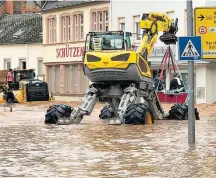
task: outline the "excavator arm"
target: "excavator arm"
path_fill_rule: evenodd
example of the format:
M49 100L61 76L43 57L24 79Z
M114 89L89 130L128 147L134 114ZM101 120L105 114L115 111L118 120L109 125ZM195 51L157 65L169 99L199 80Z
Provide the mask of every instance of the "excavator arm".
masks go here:
M137 50L137 53L140 55L147 61L148 57L150 54L155 43L157 42L158 38L158 33L163 31L163 35L159 37L161 38L160 39L164 44L168 45L172 44L176 44L177 38L175 35L177 33L178 29L177 22L178 24L178 19L175 20L168 17L166 14L162 13L157 13L153 12L148 14L143 14L142 18L140 22L140 27L143 31L142 41Z

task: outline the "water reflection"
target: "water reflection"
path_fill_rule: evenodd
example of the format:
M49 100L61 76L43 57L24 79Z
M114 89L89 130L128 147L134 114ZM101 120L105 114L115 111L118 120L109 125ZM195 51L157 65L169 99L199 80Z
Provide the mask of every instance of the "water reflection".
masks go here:
M201 118L201 120L196 122L196 144L194 149L190 148L187 143L187 121L158 121L152 126L112 126L103 121L99 120L97 116L97 111L94 112L94 116L88 117L84 119L82 124L78 125L62 126L48 126L43 124L43 120L44 112L38 111L35 112L18 110L7 116L1 117L0 148L0 176L12 176L19 177L23 176L30 177L71 177L84 178L103 177L110 178L117 177L128 178L155 177L216 177L216 119L212 118Z

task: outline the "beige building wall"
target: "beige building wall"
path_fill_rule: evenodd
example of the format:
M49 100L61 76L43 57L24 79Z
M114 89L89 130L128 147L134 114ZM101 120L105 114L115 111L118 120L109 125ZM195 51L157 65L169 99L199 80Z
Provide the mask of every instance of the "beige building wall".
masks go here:
M46 80L48 83L50 88L56 96L75 96L79 97L83 95L88 88L89 82L87 78L83 73L83 65L82 60L84 52L84 48L86 35L89 31L105 31L106 27L109 23L109 2L92 2L83 6L74 6L63 9L63 8L58 9L43 13L43 40L44 46L43 55L44 63L46 67Z

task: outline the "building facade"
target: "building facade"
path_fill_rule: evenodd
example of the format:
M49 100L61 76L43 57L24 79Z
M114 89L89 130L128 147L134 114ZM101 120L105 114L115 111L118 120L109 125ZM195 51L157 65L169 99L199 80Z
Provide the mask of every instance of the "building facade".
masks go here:
M0 70L6 70L18 68L23 69L35 69L36 77L37 78L43 80L45 80L45 68L43 62L43 48L42 44L30 44L22 45L16 44L18 45L0 45L1 57Z
M105 31L106 25L110 24L109 23L109 1L61 1L57 2L47 2L47 3L42 10L43 22L43 37L44 51L43 55L44 63L46 67L46 80L48 83L55 96L66 96L81 97L85 93L88 88L89 82L87 78L83 72L83 58L85 42L85 38L86 34L90 31Z
M166 13L169 17L174 18L178 18L178 31L177 36L187 36L187 20L186 1L150 1L146 0L140 1L124 1L119 1L111 0L110 5L110 23L111 30L119 30L128 31L133 33L132 41L135 45L140 43L142 30L139 27L139 22L141 18L143 13L156 12ZM214 71L215 63L201 62L195 62L195 94L195 99L197 104L202 103L212 103L216 101L216 97L214 93L216 86L216 80L214 75L215 69ZM158 42L156 43L148 60L151 61L151 68L154 73L158 70L162 60L166 47L158 38ZM187 81L188 73L188 68L187 63L178 61L178 63L184 82L187 87L188 79ZM206 4L205 0L201 1L193 1L193 8L205 6ZM171 46L175 59L179 60L178 59L178 50L177 45ZM166 86L169 86L169 78L166 78ZM120 11L119 9L128 9L124 11Z
M40 14L28 14L8 15L4 14L0 19L0 52L1 50L0 59L0 70L5 70L17 68L24 69L35 69L36 76L40 79L45 80L45 68L43 63L43 59L42 28L42 18Z

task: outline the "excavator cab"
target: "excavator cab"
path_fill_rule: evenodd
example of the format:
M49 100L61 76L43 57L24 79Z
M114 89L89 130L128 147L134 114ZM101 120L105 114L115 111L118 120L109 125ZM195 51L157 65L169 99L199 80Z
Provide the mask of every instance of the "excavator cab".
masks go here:
M131 48L131 42L130 38L132 34L128 32L118 31L108 31L104 32L89 32L86 38L85 51L83 61L84 59L84 73L87 75L91 82L98 82L102 81L109 82L117 82L115 81L131 83L132 81L138 83L144 81L146 77L151 79L151 73L150 68L148 63L143 56L139 54Z
M120 50L125 50L129 48L131 48L131 39L130 41L131 34L130 32L116 31L108 31L104 32L89 32L86 36L85 48L85 52L88 51L100 51L113 50L111 51Z

